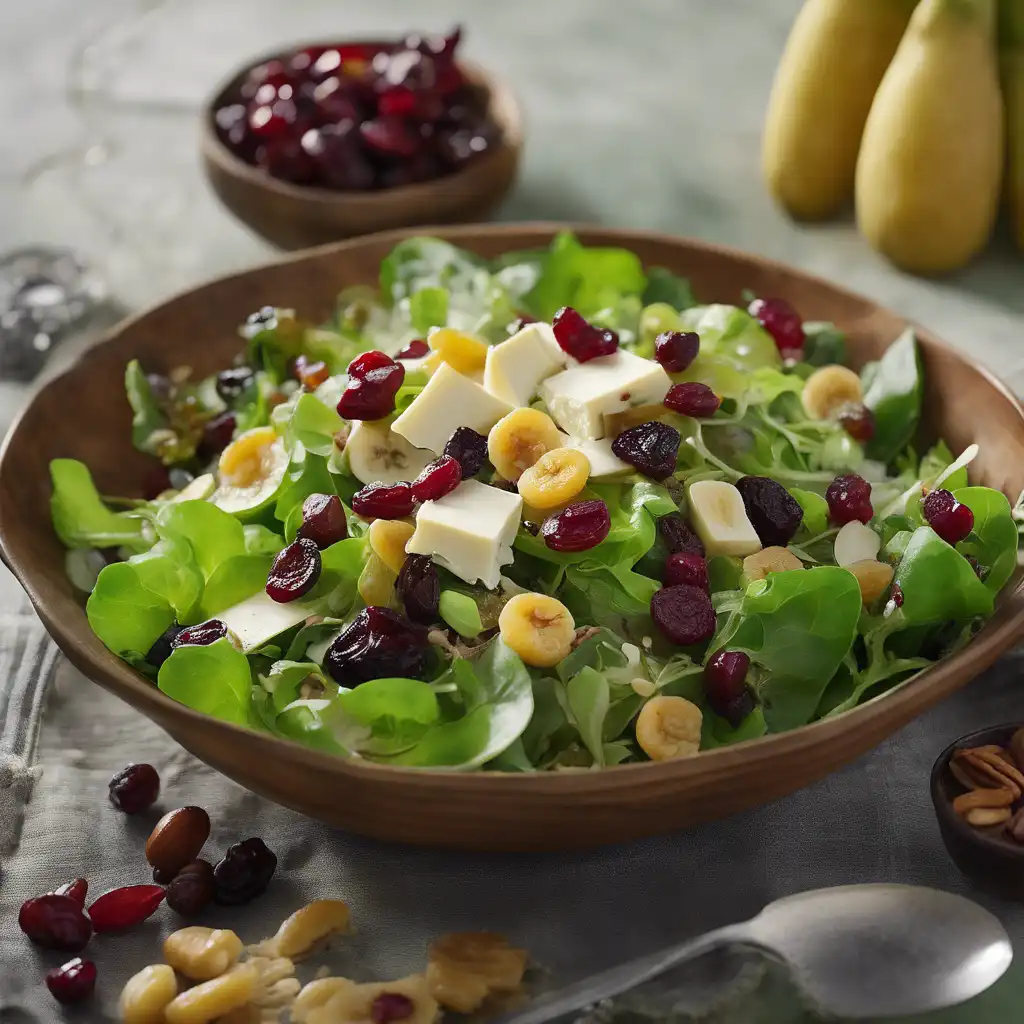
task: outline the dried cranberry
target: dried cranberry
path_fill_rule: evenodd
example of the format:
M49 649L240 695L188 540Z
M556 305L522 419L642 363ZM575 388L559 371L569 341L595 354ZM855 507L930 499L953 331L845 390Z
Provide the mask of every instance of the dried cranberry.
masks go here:
M656 420L625 429L612 443L613 453L645 475L656 480L664 479L674 472L681 439L680 433L669 425Z
M758 476L746 476L737 481L736 486L742 497L747 515L763 546L786 546L796 533L802 521L803 511L800 505L781 484L770 478Z
M259 103L260 96L256 96L250 108L248 119L249 130L263 142L283 136L291 132L298 119L298 113L296 105L292 99L277 98L268 103Z
M314 64L324 51L325 48L321 46L312 46L303 49L294 54L289 60L288 66L291 70L300 74L304 74L308 73Z
M153 914L165 897L165 890L161 886L148 884L121 887L110 891L100 896L89 906L89 915L97 933L126 929L141 923Z
M716 616L707 592L696 586L680 584L662 588L652 596L650 609L652 618L659 631L672 643L683 646L701 643L711 638L716 630Z
M829 508L830 519L837 525L842 525L855 520L865 523L869 522L873 515L870 484L856 473L835 477L827 489L825 495Z
M733 728L737 728L754 708L754 699L745 682L750 663L749 656L744 652L721 649L712 655L703 669L704 690L709 705L714 713L726 719Z
M375 678L390 677L422 678L426 667L427 640L426 631L390 609L374 606L362 610L353 621L335 640L327 651L325 666L329 674L341 685L351 687Z
M270 571L265 589L268 596L277 603L288 603L302 597L314 587L322 572L322 562L319 549L315 541L307 537L297 537L297 539L280 551L275 558Z
M486 437L468 427L458 427L445 444L443 454L457 460L461 467L462 479L470 479L479 473L487 459L488 449Z
M377 481L366 485L354 494L352 501L352 508L355 513L365 518L396 519L403 518L412 514L414 507L414 499L410 484L403 481L393 484L387 484Z
M19 926L32 942L44 947L69 952L78 952L85 947L93 933L93 925L80 903L69 895L48 894L27 900L22 904L19 914Z
M84 906L85 899L88 891L88 881L84 878L77 878L71 882L64 884L53 891L52 895L57 895L68 896L76 901L80 906Z
M684 584L698 587L706 591L710 590L707 562L701 555L688 552L670 554L665 563L663 577L664 585L669 586Z
M370 1017L373 1024L392 1024L396 1021L404 1020L412 1016L415 1010L415 1005L409 997L400 993L392 992L383 992L374 999L370 1009Z
M193 917L214 899L215 887L213 866L205 860L198 860L185 865L168 886L166 896L168 906L177 914L187 917Z
M699 335L694 332L669 331L659 334L655 340L655 359L670 373L680 373L687 369L696 357L699 350Z
M304 355L300 354L295 361L293 373L303 387L311 391L316 389L328 379L330 372L326 363L321 360L313 361Z
M219 453L231 443L236 427L236 418L234 413L229 410L214 417L205 424L201 441L198 450L203 457L208 458Z
M721 401L711 388L701 382L685 382L672 385L664 399L664 406L683 415L698 418L707 418L713 416L720 406Z
M969 507L957 501L950 491L943 489L938 489L930 492L925 498L922 505L922 512L929 525L943 540L952 545L957 543L969 535L974 525L974 515Z
M660 517L656 521L656 527L660 537L670 553L691 553L704 556L705 550L702 542L690 527L681 512L674 512Z
M399 85L389 87L383 90L378 97L377 104L378 113L383 116L407 117L414 114L417 110L418 103L417 94L411 89L405 86Z
M362 152L357 129L352 120L343 120L336 123L326 124L308 130L302 135L301 143L303 150L308 154L316 169L317 182L325 187L346 191L365 191L374 185L374 169Z
M891 596L894 603L897 608L902 606L904 602L904 596L901 588L898 583L894 583L892 587Z
M154 643L145 656L147 663L158 669L170 655L174 646L174 642L178 635L182 631L182 627L174 622Z
M283 135L268 139L260 145L256 151L255 164L272 177L295 184L309 184L315 179L317 172L315 162L302 145L302 134L294 135Z
M214 123L219 138L227 147L243 159L248 159L251 155L252 141L248 126L248 111L244 104L237 103L218 108L214 114Z
M422 339L413 339L402 349L395 356L396 359L417 359L425 357L429 352L429 347L426 341Z
M559 552L576 552L590 549L603 541L610 531L610 516L607 506L603 501L595 499L571 504L559 513L548 518L542 525L541 534L547 547Z
M76 957L62 965L47 972L45 980L48 989L55 999L62 1004L73 1004L84 1000L92 995L95 988L97 977L97 966L91 961Z
M385 156L400 157L410 157L416 153L420 146L420 140L403 119L389 116L384 116L362 122L359 127L361 136L367 147Z
M436 568L430 556L426 555L408 555L398 575L395 587L396 593L403 605L407 615L411 620L427 625L437 622L439 617L440 581Z
M136 814L149 808L157 799L160 789L160 778L154 767L146 763L130 764L111 778L109 785L109 798L114 807L128 814Z
M216 902L223 905L240 905L248 902L265 891L276 869L278 859L259 837L252 837L229 847L223 858L214 868L213 875Z
M302 523L297 532L297 539L309 539L320 549L324 549L348 537L348 526L343 504L337 495L314 493L306 498L302 506Z
M539 535L541 528L541 524L530 520L525 520L521 524L522 528L533 537Z
M748 307L748 311L773 338L780 352L801 353L804 347L805 339L802 323L799 316L789 303L779 298L758 299L753 300Z
M333 123L345 121L356 122L361 118L357 103L346 83L336 76L330 76L316 84L311 93L311 98L316 111L316 116L320 123Z
M369 420L381 419L395 410L395 396L404 381L405 369L402 364L389 361L388 365L372 369L360 376L350 376L350 380L337 405L337 411L344 419Z
M452 456L444 454L429 464L411 484L412 497L419 502L438 500L455 489L462 480L462 470L460 462Z
M552 327L557 342L564 351L579 362L585 362L595 358L614 354L618 350L619 340L618 335L612 330L591 325L581 314L571 307L562 307L555 314L552 320Z
M875 431L875 420L872 411L862 403L850 403L841 407L837 415L837 421L851 438L865 444L873 438Z
M252 384L254 380L254 372L250 367L244 366L228 369L220 372L217 376L215 384L215 389L218 395L226 402L231 403L246 391Z
M228 631L225 623L218 619L212 619L201 623L182 629L172 642L172 647L176 648L184 646L207 646L226 636Z

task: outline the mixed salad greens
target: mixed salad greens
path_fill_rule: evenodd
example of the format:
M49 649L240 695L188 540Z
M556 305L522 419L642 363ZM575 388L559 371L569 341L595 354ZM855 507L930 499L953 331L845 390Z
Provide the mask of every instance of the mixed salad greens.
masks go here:
M967 482L974 446L956 457L941 440L920 452L913 447L922 405L922 366L911 330L858 375L844 368L844 334L830 323L802 323L782 300L751 298L750 307L699 304L686 281L621 249L585 247L566 232L544 250L511 253L491 262L432 238L406 239L382 263L379 288L347 288L326 325L307 324L289 310L264 308L245 323L238 363L213 377L193 381L186 367L155 375L132 361L125 372L134 446L160 460L162 480L146 499L103 497L82 462L54 459L52 516L73 583L88 594L87 619L102 642L174 699L206 714L337 754L406 766L517 771L592 767L685 755L838 715L884 692L970 640L1016 567L1018 525L1003 493ZM386 411L372 419L339 414L378 403L383 391Z

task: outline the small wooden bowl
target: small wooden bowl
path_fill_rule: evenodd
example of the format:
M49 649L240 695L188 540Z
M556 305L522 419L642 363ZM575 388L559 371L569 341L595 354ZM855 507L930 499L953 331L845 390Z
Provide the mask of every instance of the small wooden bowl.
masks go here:
M931 775L930 788L932 800L944 845L960 871L981 888L1003 898L1024 903L1024 845L1017 844L1003 834L1001 829L980 829L971 826L952 809L953 800L965 790L950 771L950 761L957 750L992 744L1007 746L1012 735L1024 724L1020 722L990 727L961 737L945 749L935 762Z
M710 751L689 759L578 772L502 773L403 769L335 757L206 716L168 698L104 647L88 626L82 602L64 572L65 553L50 526L50 459L69 456L86 462L103 494L135 493L152 462L131 446L131 411L122 396L125 364L137 356L148 371L163 372L187 363L199 378L227 366L239 350L237 327L251 311L266 303L288 305L313 321L330 316L341 287L376 283L380 261L409 231L377 235L308 252L206 284L123 323L68 371L41 385L7 435L0 456L0 554L22 583L48 629L76 668L159 723L193 754L255 792L341 828L393 841L475 850L550 850L612 843L676 830L777 799L848 763L983 671L1020 638L1024 624L1024 598L1020 574L1003 591L995 613L969 645L913 679L846 714L782 734ZM662 266L689 278L698 296L709 301L741 303L744 289L789 299L808 320L832 320L846 332L853 366L878 357L907 325L902 317L828 282L755 256L656 233L577 228L582 244L628 247L649 267ZM977 441L981 452L971 467L972 479L1016 497L1024 487L1024 411L1010 392L975 363L918 329L926 378L924 440L940 432L956 452ZM433 229L429 232L490 259L511 250L545 248L562 225L534 224Z
M448 224L484 220L507 195L516 177L522 146L522 121L519 105L508 87L480 67L463 61L458 63L469 83L486 89L490 99L490 112L502 135L494 147L453 174L417 184L376 191L348 192L293 184L276 179L233 154L218 137L214 121L214 112L228 100L251 67L284 57L300 46L253 58L221 84L203 108L201 150L205 173L222 203L247 226L272 243L286 250L302 249L363 234L422 224Z

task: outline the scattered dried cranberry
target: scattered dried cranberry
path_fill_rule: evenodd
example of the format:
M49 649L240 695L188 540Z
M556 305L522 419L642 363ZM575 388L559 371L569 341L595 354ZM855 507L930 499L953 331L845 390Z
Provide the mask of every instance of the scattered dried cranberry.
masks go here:
M136 814L149 808L157 799L160 789L160 778L154 767L145 763L129 765L113 776L109 783L109 798L114 807L128 814Z
M43 947L70 952L78 952L86 946L93 934L93 925L80 903L69 895L47 894L24 901L19 911L19 926L32 942Z
M204 646L209 645L226 636L228 631L225 623L218 619L212 619L180 630L171 644L172 648L177 648L183 646Z
M898 583L894 583L892 587L891 596L894 603L897 608L902 606L904 602L904 596L901 588Z
M848 435L858 442L865 443L873 438L875 431L875 420L872 411L866 406L860 403L849 403L840 408L836 418Z
M302 523L297 532L297 538L304 538L310 540L321 550L348 537L348 526L343 504L337 495L314 493L306 498L302 506Z
M305 356L300 354L295 361L294 372L296 377L304 388L311 391L315 390L329 378L330 372L326 363L322 360L312 361Z
M236 418L233 412L227 411L213 418L205 424L201 441L198 447L198 451L203 457L208 458L218 454L226 448L232 441L236 427Z
M590 549L603 541L610 531L610 516L607 506L603 501L595 499L572 504L543 522L541 534L547 547L559 552L576 552Z
M656 480L661 480L671 475L676 467L676 461L682 436L675 428L659 421L651 421L626 429L612 443L613 453L645 475Z
M165 897L165 890L159 885L144 884L121 887L110 891L97 898L89 907L89 914L96 933L127 929L141 923L153 914Z
M797 532L802 521L803 511L800 505L781 484L768 477L746 476L737 481L735 485L741 494L748 517L764 547L775 546L785 547Z
M417 359L425 357L429 352L429 347L426 341L422 339L415 339L411 341L395 355L395 359Z
M974 515L969 507L957 501L950 491L943 489L938 489L930 492L925 498L922 505L922 512L929 525L943 540L952 545L964 539L972 531L974 524Z
M383 992L375 998L371 1005L370 1016L373 1024L393 1024L393 1022L407 1019L412 1016L415 1010L415 1005L410 998L400 993L388 992Z
M749 656L744 652L721 649L713 654L704 667L703 674L705 695L713 712L726 719L733 728L737 728L754 708L754 698L745 682L750 663Z
M711 388L701 382L685 382L672 385L665 397L664 404L667 408L684 415L696 418L707 418L713 416L720 406L721 401Z
M656 521L656 528L663 542L666 546L670 554L679 553L691 553L704 556L705 552L703 544L700 539L689 526L681 512L675 512L659 517Z
M314 540L307 537L299 537L279 552L275 558L270 571L265 589L268 596L277 603L288 603L304 596L315 586L322 572L322 562L319 548Z
M200 859L185 865L168 885L166 896L168 906L177 914L187 917L193 917L214 899L214 868L208 861Z
M710 590L707 562L700 554L687 552L670 554L665 563L663 575L663 581L666 586L670 586L684 584L698 587L706 591Z
M652 596L650 609L652 618L659 631L672 643L683 646L701 643L712 638L716 628L716 617L708 592L696 586L679 584L664 587Z
M410 484L403 481L393 484L387 484L378 481L366 485L354 494L352 501L352 508L355 513L365 518L396 519L403 518L412 514L415 501Z
M351 420L377 420L389 415L395 409L395 397L404 380L405 370L404 365L389 360L389 364L368 371L361 376L352 376L337 405L337 411L343 418Z
M827 489L825 495L829 508L830 519L837 525L842 525L855 520L868 523L873 515L870 484L856 473L836 477Z
M226 402L230 404L241 395L251 386L254 380L254 372L250 367L242 366L221 371L216 377L215 388L218 395Z
M260 838L254 837L230 846L222 859L213 870L213 876L216 902L223 905L240 905L248 902L265 891L276 869L277 859Z
M385 353L379 350L371 350L361 354L351 361L346 371L349 376L358 380L363 380L371 371L391 367L395 361Z
M592 325L579 313L571 307L562 307L555 314L552 320L552 328L557 342L564 351L579 362L585 362L595 358L611 355L617 351L619 344L618 335L612 330Z
M88 890L88 881L84 878L78 878L57 888L52 894L59 895L68 896L76 901L80 906L84 906L85 900Z
M398 575L395 587L397 595L402 602L408 617L415 622L427 625L437 622L439 617L440 581L436 568L430 556L426 555L408 555Z
M77 957L47 972L45 979L47 987L55 999L62 1004L73 1004L84 1000L93 994L97 978L97 969L94 962Z
M181 626L173 622L154 643L147 653L145 659L152 666L158 668L164 663L171 654L175 640L182 630Z
M418 502L437 500L454 490L462 480L462 470L460 462L451 455L442 455L427 466L411 484L412 497Z
M457 460L461 466L462 474L462 479L470 479L479 473L487 459L488 450L486 437L467 427L458 427L445 444L443 454Z
M375 678L394 677L422 678L425 672L428 643L425 630L390 609L374 606L362 610L353 621L332 643L326 654L325 667L333 679L341 685L351 687Z
M773 338L780 352L801 353L804 347L805 337L802 323L799 316L789 303L779 298L758 299L753 300L748 307L748 311Z
M694 332L669 331L658 335L655 340L655 357L668 373L680 373L687 369L696 357L699 350L699 335Z

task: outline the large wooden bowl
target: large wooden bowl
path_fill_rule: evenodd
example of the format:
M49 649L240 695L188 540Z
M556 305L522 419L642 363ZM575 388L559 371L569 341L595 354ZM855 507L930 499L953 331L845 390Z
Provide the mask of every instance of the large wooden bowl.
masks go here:
M0 454L0 544L4 560L18 576L57 643L81 671L159 723L196 756L258 793L342 828L390 840L481 850L545 850L608 843L682 828L781 797L847 763L975 676L1012 645L1024 625L1020 578L1008 585L994 617L967 648L893 691L833 720L676 762L639 764L596 771L528 775L407 770L338 759L209 718L169 699L103 647L88 627L81 599L63 574L64 552L49 525L49 460L62 455L81 459L91 467L103 493L134 493L149 461L130 447L130 411L123 397L123 367L132 356L158 372L186 363L202 376L228 364L239 348L236 326L250 311L266 303L288 305L313 318L327 316L340 287L374 281L380 260L405 233L395 232L328 247L210 283L128 321L68 371L42 386L13 427ZM649 265L662 265L691 278L698 297L737 303L744 288L790 299L807 319L834 320L848 332L855 363L878 356L906 325L901 317L822 280L752 256L660 235L586 228L578 232L585 243L630 247ZM1007 389L976 365L923 330L919 333L926 370L928 429L939 431L957 452L974 441L982 448L971 468L973 480L1002 490L1013 499L1024 486L1024 411ZM435 233L487 256L546 245L554 230L552 225L506 225L442 229Z

